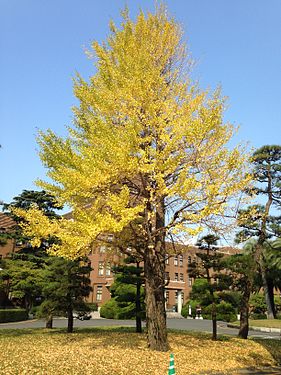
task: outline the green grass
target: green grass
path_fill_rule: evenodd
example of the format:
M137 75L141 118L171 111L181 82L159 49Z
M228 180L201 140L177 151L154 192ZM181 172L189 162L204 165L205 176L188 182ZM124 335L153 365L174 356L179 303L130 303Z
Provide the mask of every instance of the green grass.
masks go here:
M249 323L250 327L260 327L273 328L277 328L281 329L281 320L279 319L273 319L255 320L251 320L250 318ZM239 321L235 321L237 322L231 323L239 326Z
M68 334L62 329L55 329L51 330L43 329L0 330L0 375L40 375L44 374L53 375L83 375L87 374L96 375L166 375L168 370L170 352L174 354L176 371L177 375L191 375L201 373L223 373L230 374L232 370L250 366L255 368L274 365L281 363L281 341L275 340L242 340L235 337L223 336L217 341L211 341L211 334L169 331L170 351L166 353L151 351L147 348L146 339L146 334L137 334L132 327L100 327L78 329L72 334Z

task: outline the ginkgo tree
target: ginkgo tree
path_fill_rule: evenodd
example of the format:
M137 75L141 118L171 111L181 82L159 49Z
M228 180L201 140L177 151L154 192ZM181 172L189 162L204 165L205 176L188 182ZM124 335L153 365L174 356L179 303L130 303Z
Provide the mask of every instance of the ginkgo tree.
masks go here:
M233 126L223 121L224 101L218 89L214 93L200 90L197 84L192 83L189 72L191 58L182 39L182 31L178 24L168 16L165 9L160 7L154 14L140 12L135 21L129 18L127 11L123 12L123 21L119 27L110 22L110 35L104 43L93 42L96 70L88 82L78 75L75 80L74 92L80 104L74 108L74 125L68 128L69 134L65 139L50 131L40 132L38 138L41 160L48 170L49 182L39 181L38 185L55 196L61 204L66 204L72 208L73 220L52 221L40 214L35 207L26 214L25 230L38 241L49 233L60 237L60 242L53 245L52 251L58 255L73 258L87 254L91 246L104 232L116 235L135 221L142 238L146 296L146 316L149 346L153 349L164 351L168 349L164 293L165 283L165 240L170 236L196 235L206 224L215 230L226 224L225 215L230 216L235 199L248 184L250 178L246 172L247 156L239 146L229 150L227 145L235 130Z

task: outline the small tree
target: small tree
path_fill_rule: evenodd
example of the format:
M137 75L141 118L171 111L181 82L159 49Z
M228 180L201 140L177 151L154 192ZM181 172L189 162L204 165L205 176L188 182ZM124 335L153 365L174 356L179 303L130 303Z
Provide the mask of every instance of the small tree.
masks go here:
M200 261L196 262L196 264L191 265L190 272L190 276L195 277L204 278L207 280L210 296L210 300L212 307L211 313L212 319L212 339L215 340L217 339L217 327L216 308L216 304L215 291L218 290L219 286L217 282L219 276L218 273L223 267L221 261L223 255L216 253L216 249L215 246L219 238L217 235L210 234L201 238L198 242L199 248L201 248L203 251L196 253L196 255Z
M113 284L110 289L112 296L116 298L117 303L133 304L133 312L136 319L136 332L142 333L142 318L144 310L144 290L142 286L144 282L143 271L143 267L140 266L140 260L134 256L130 256L124 259L125 264L113 268L115 275L115 279ZM129 290L126 286L130 286Z
M277 145L266 145L256 150L253 154L251 161L253 166L254 188L249 191L250 194L265 199L265 205L254 205L240 211L238 222L242 229L237 236L237 240L241 242L253 238L257 238L254 254L258 269L261 275L263 288L267 307L267 315L269 319L275 318L274 300L272 298L272 284L268 277L265 255L265 249L269 246L265 243L272 237L280 237L281 232L280 217L270 215L271 211L274 205L279 210L281 205L281 146Z
M67 260L63 258L51 257L46 268L44 278L44 284L42 290L44 301L41 307L41 314L46 316L48 322L48 317L53 315L54 312L67 315L68 322L67 333L73 333L73 312L76 311L83 314L89 311L89 309L84 299L89 296L91 289L89 276L91 269L88 263L88 259L80 259L73 261Z
M21 226L24 221L23 218L15 214L13 210L17 208L24 210L28 210L35 204L42 214L48 218L56 219L57 221L58 217L55 210L60 208L52 195L48 194L44 191L23 190L21 194L13 198L12 202L8 204L2 204L5 214L12 218L15 224L5 234L7 238L11 239L16 243L21 245L17 252L11 253L3 263L4 272L0 275L1 279L5 278L7 287L7 293L11 293L14 298L25 308L30 311L37 297L41 297L43 274L43 270L49 257L47 254L47 249L50 244L54 243L55 239L49 236L41 242L39 247L32 247L30 243L30 238L24 235Z
M240 312L240 320L239 337L247 340L249 328L249 302L252 291L253 293L255 282L255 270L256 270L254 258L253 258L252 254L236 254L226 258L224 262L225 267L230 270L230 274L232 278L232 283L231 281L232 288L237 290L241 293Z

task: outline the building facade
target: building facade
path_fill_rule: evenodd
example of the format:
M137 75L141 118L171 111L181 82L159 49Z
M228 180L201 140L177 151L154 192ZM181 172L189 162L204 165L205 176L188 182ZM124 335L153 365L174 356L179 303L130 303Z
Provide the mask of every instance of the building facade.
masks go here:
M195 246L184 246L180 246L182 252L175 254L167 254L166 259L166 268L165 272L166 286L165 290L166 306L167 310L180 312L183 304L188 300L194 280L189 274L188 270L191 263L197 259L196 253L205 251ZM93 289L89 297L89 301L97 303L100 306L110 299L110 287L114 280L114 275L112 271L112 266L120 263L120 258L117 256L108 256L106 246L102 245L100 247L96 248L94 252L89 255L89 259L91 263L92 271L90 277L91 281L91 285ZM220 247L216 251L226 255L230 255L235 253L239 250L229 247Z
M173 245L166 243L168 253L166 257L166 268L165 273L166 283L165 294L167 310L180 312L183 304L187 301L193 285L193 279L189 274L188 269L189 264L196 260L196 253L205 251L195 246ZM112 271L112 267L120 263L120 256L114 255L108 246L104 245L100 245L94 249L88 256L92 269L90 275L91 285L93 289L88 298L88 302L95 302L100 306L111 298L110 291L110 287L114 280L114 275ZM20 249L20 245L9 239L5 245L0 247L0 259L17 250ZM15 224L12 220L4 214L0 213L0 227L2 232L7 232ZM230 255L237 252L238 250L230 247L219 248L215 251Z

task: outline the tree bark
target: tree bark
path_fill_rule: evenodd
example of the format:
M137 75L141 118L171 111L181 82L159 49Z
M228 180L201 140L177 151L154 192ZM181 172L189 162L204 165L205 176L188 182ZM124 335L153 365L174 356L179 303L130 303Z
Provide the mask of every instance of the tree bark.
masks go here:
M167 351L169 348L167 338L165 302L164 292L165 286L165 254L163 257L156 253L154 249L148 248L144 258L144 268L145 278L146 294L145 298L146 304L146 317L147 331L148 345L150 349L160 351Z
M140 276L141 275L137 274L138 279L137 277L136 290L136 332L138 333L142 333L142 329L141 312L141 281ZM139 269L139 264L137 264L137 268Z
M274 297L274 284L272 279L268 279L267 277L268 293L269 298L270 302L270 305L272 309L273 318L275 319L276 317L276 311Z
M49 314L46 319L46 328L48 329L52 329L53 327L53 315L51 314Z
M243 339L247 339L248 335L249 327L249 302L251 291L251 286L249 282L246 285L242 295L241 305L240 314L240 326L238 336Z
M67 333L73 333L73 310L70 308L69 307L67 314L68 320Z
M212 303L212 340L216 341L217 339L217 319L216 308L216 304L214 300ZM214 299L214 296L211 297Z

